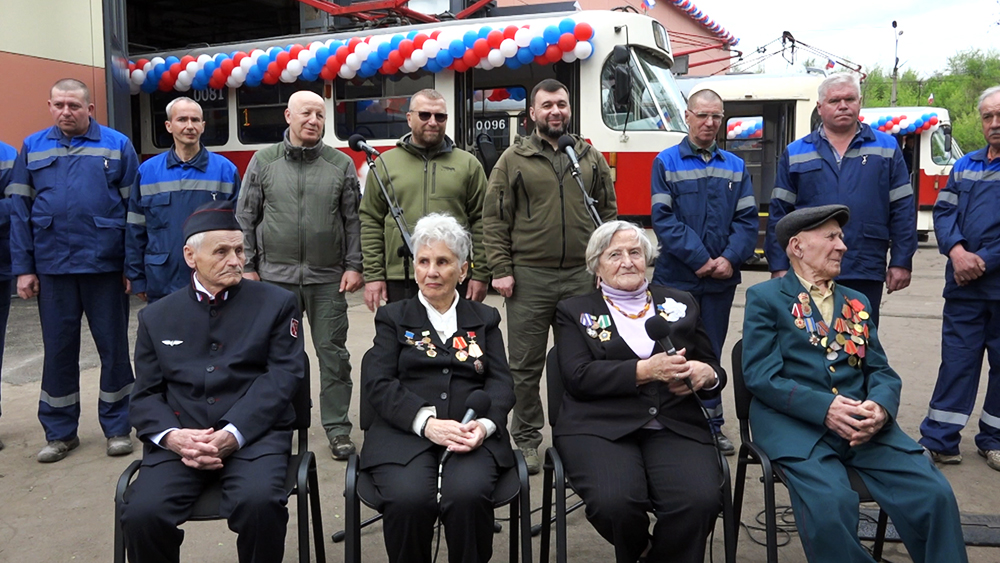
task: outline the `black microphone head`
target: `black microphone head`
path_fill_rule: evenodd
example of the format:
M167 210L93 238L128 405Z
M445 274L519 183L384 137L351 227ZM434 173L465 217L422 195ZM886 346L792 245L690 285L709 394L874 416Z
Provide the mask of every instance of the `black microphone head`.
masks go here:
M646 332L650 339L657 342L670 337L671 327L668 321L658 314L656 314L646 320L645 325Z
M492 401L488 393L481 389L479 389L472 392L468 397L466 401L466 410L473 410L477 416L484 416L489 410L492 404Z
M361 147L362 143L366 143L366 140L364 136L356 133L350 136L348 142L350 150L359 151L359 152L363 150Z
M568 147L572 148L575 147L575 142L573 138L567 134L563 134L558 140L558 146L560 151L564 151Z

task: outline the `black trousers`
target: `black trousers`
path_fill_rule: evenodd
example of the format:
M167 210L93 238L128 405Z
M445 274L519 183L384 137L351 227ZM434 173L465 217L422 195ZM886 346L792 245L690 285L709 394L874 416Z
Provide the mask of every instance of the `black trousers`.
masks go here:
M180 561L180 547L185 533L176 527L189 518L193 504L204 488L218 479L222 484L221 516L227 517L229 528L238 534L237 546L240 563L280 563L283 557L288 515L284 482L289 458L283 454L263 456L253 460L225 458L223 470L205 471L187 467L179 459L143 467L125 495L122 520L128 557L132 563L175 562ZM196 554L190 559L199 560Z
M388 298L387 303L390 303L414 297L418 294L419 288L415 280L412 278L406 281L400 280L388 280L386 283L387 294ZM461 298L465 298L468 287L471 278L467 278L464 282L460 283L456 288Z
M707 539L722 508L722 477L715 446L698 442L678 435L668 430L644 430L640 429L616 441L589 435L560 436L555 438L555 444L564 461L567 477L586 504L586 516L600 535L614 545L616 561L620 563L634 563L650 543L648 511L654 511L656 518L647 562L703 563Z
M390 563L431 563L434 525L439 515L444 526L450 563L486 563L492 555L494 513L492 495L500 472L490 452L481 447L466 454L452 454L445 464L442 479L440 504L436 500L437 490L438 461L444 448L435 447L413 459L407 465L385 464L370 468L373 481L384 503L382 507L384 540Z

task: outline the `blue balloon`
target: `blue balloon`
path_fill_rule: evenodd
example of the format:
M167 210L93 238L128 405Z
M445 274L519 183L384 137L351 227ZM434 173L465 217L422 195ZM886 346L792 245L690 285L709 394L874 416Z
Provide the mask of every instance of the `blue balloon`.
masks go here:
M925 122L929 120L930 118L930 114L926 113L921 116L921 120Z
M526 89L522 87L512 87L507 90L513 100L517 101L522 101L526 98L527 94Z
M479 39L479 35L474 31L471 30L466 32L463 36L463 41L464 45L468 48L472 48L476 40Z
M372 71L372 65L366 60L367 61L363 62L358 70L359 75L360 74L365 74Z
M387 58L392 50L392 45L388 42L380 43L376 49L376 51L379 57L384 60Z
M318 72L314 72L309 69L304 69L301 74L299 78L305 81L315 81L318 77Z
M259 57L256 64L256 67L250 67L253 68L258 68L262 73L267 71L268 64L272 61L266 54Z
M541 37L533 37L530 42L528 48L533 56L539 56L545 53L547 47L546 40Z
M512 57L506 59L505 63L506 67L512 70L516 70L522 66L522 64L516 56Z
M491 31L493 29L487 26L482 26L484 27L481 27L478 34L478 38L486 39Z
M261 78L256 76L252 77L248 75L245 81L245 85L251 87L258 87L261 83Z
M530 64L533 60L535 56L531 51L530 47L526 47L518 49L516 56L517 60L522 64ZM543 43L545 41L540 41Z
M919 129L920 128L924 125L925 121L923 119L919 119L915 121L913 125L914 125L915 129Z
M339 47L344 46L345 43L339 40L334 40L331 44L329 48L330 55L334 54Z
M451 65L455 58L452 56L451 51L441 50L435 58L435 62L443 69Z
M886 122L887 124L888 118L885 116L883 116L878 119L876 123L878 127L884 126Z
M257 66L251 66L247 73L247 82L252 78L259 80L262 78L263 74Z
M405 37L411 40L415 38L418 34L419 32L416 30L411 30Z
M173 56L169 56L165 58L165 63L168 68L174 64L179 63L180 61L179 57Z
M229 58L235 58L236 56L239 52L238 50L234 50L229 54Z
M270 48L267 51L268 56L273 60L282 50L279 46L274 46Z
M214 57L214 61L218 67L222 62L228 58L225 54L219 53Z
M203 67L203 69L206 73L210 75L216 69L218 65L213 61L207 61Z
M383 60L376 51L372 51L365 60L370 65L376 68L376 69L381 66Z
M560 34L565 33L574 33L576 24L575 21L569 18L564 18L566 19L561 20L558 27Z
M547 44L556 44L558 41L561 34L558 27L553 25L550 25L545 28L543 32L543 36L544 40Z
M402 34L398 34L393 36L390 42L391 48L394 50L398 48L400 43L405 38Z
M309 72L317 74L321 71L321 66L317 58L311 58L306 64L303 70L303 75L308 70Z
M141 90L146 93L149 94L157 90L157 86L153 84L144 82L141 86Z
M465 43L456 39L452 41L448 48L448 53L453 59L462 57L467 47Z
M324 46L317 49L315 56L321 66L325 64L330 55L330 50L325 46Z
M432 73L437 73L444 69L438 64L437 59L430 59L423 68Z

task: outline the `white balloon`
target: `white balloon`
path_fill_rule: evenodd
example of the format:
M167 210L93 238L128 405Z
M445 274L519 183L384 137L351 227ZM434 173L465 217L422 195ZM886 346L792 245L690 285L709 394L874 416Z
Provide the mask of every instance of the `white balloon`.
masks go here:
M480 60L480 61L477 67L487 71L494 69L494 65L492 65L487 57Z
M368 43L360 42L355 48L354 53L358 56L360 60L364 61L369 55L372 51L371 47Z
M160 64L165 64L165 59L161 57L157 56L158 57L155 57L150 61L154 67Z
M486 58L492 67L496 67L500 66L504 63L506 58L503 54L499 49L492 49L488 54Z
M237 79L241 84L246 76L246 71L241 67L235 67L232 71L230 76Z
M304 66L314 57L314 53L312 51L305 49L301 50L297 56L297 60Z
M422 49L418 49L413 51L410 58L415 64L417 68L421 68L428 62L428 56Z
M143 69L137 69L132 72L131 79L132 84L141 85L145 79L146 73Z
M727 139L733 139L737 136L736 135L735 129L727 132Z
M232 76L230 76L227 80L226 85L230 88L238 88L243 83Z
M570 63L574 62L577 58L574 51L570 50L563 53L562 56L562 60L565 62Z
M515 32L514 41L518 47L527 47L530 43L532 37L532 33L530 32L529 28L520 28Z
M356 72L360 67L361 63L360 59L356 53L351 53L346 57L344 65L347 66Z
M897 124L892 127L891 132L894 135L898 134L901 128L899 124Z
M254 60L249 56L242 58L239 66L244 72L249 71L250 67L256 64Z
M905 118L900 120L899 124L898 124L900 129L904 129L908 127L910 123L910 120Z
M183 68L190 74L195 74L199 70L199 66L197 61L192 61Z
M265 55L264 51L258 48L259 49L253 49L250 54L249 58L250 58L255 64L260 57L260 56Z
M177 75L176 84L181 85L186 84L190 85L193 79L191 72L190 74L187 70L183 70Z
M181 92L185 92L190 90L191 86L191 84L182 84L178 82L176 82L174 86L174 89Z
M422 48L428 59L436 57L439 52L441 47L438 41L434 39L428 39L424 44Z
M341 67L338 73L342 78L347 79L353 79L356 75L356 70L350 68L345 64L341 66Z
M291 74L287 69L282 71L279 78L281 82L289 83L294 82L297 77Z
M147 62L142 68L143 72L148 74L149 72L153 67L153 63L151 62Z
M503 40L500 45L499 50L505 58L509 58L515 56L517 51L518 47L514 39L508 39Z
M581 60L585 60L591 56L593 52L593 48L592 44L588 41L578 41L573 51L577 58Z
M298 77L301 73L303 69L302 63L296 59L291 59L287 64L285 69L288 73L294 77Z
M319 41L314 41L309 44L308 49L310 52L315 53L319 48L323 46L323 43Z
M207 54L202 54L197 57L197 62L199 66L199 69L203 67L205 63L213 59L212 58L212 57Z
M413 59L406 59L403 64L402 68L405 72L410 73L415 71L419 68Z

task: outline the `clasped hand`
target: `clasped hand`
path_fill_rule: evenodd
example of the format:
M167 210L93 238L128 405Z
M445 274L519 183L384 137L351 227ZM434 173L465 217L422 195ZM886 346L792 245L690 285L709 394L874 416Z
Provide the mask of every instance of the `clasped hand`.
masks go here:
M486 436L486 431L482 424L474 420L464 424L454 420L429 418L423 435L436 444L445 447L450 451L457 453L466 453L479 447L482 443Z
M699 390L713 382L715 378L715 373L712 367L702 362L686 359L686 349L680 349L674 356L660 352L643 361L644 365L643 371L647 374L643 382L654 380L668 383L668 388L673 394L683 396ZM691 384L690 389L687 382Z
M223 468L223 460L238 449L239 443L233 434L225 430L203 429L177 429L169 432L163 439L163 443L166 447L180 456L183 463L189 467L196 469L209 470L215 470Z
M849 398L842 395L836 395L828 410L825 421L825 425L847 441L851 447L866 443L877 433L881 430L887 419L885 411L879 404L869 400L861 401Z

